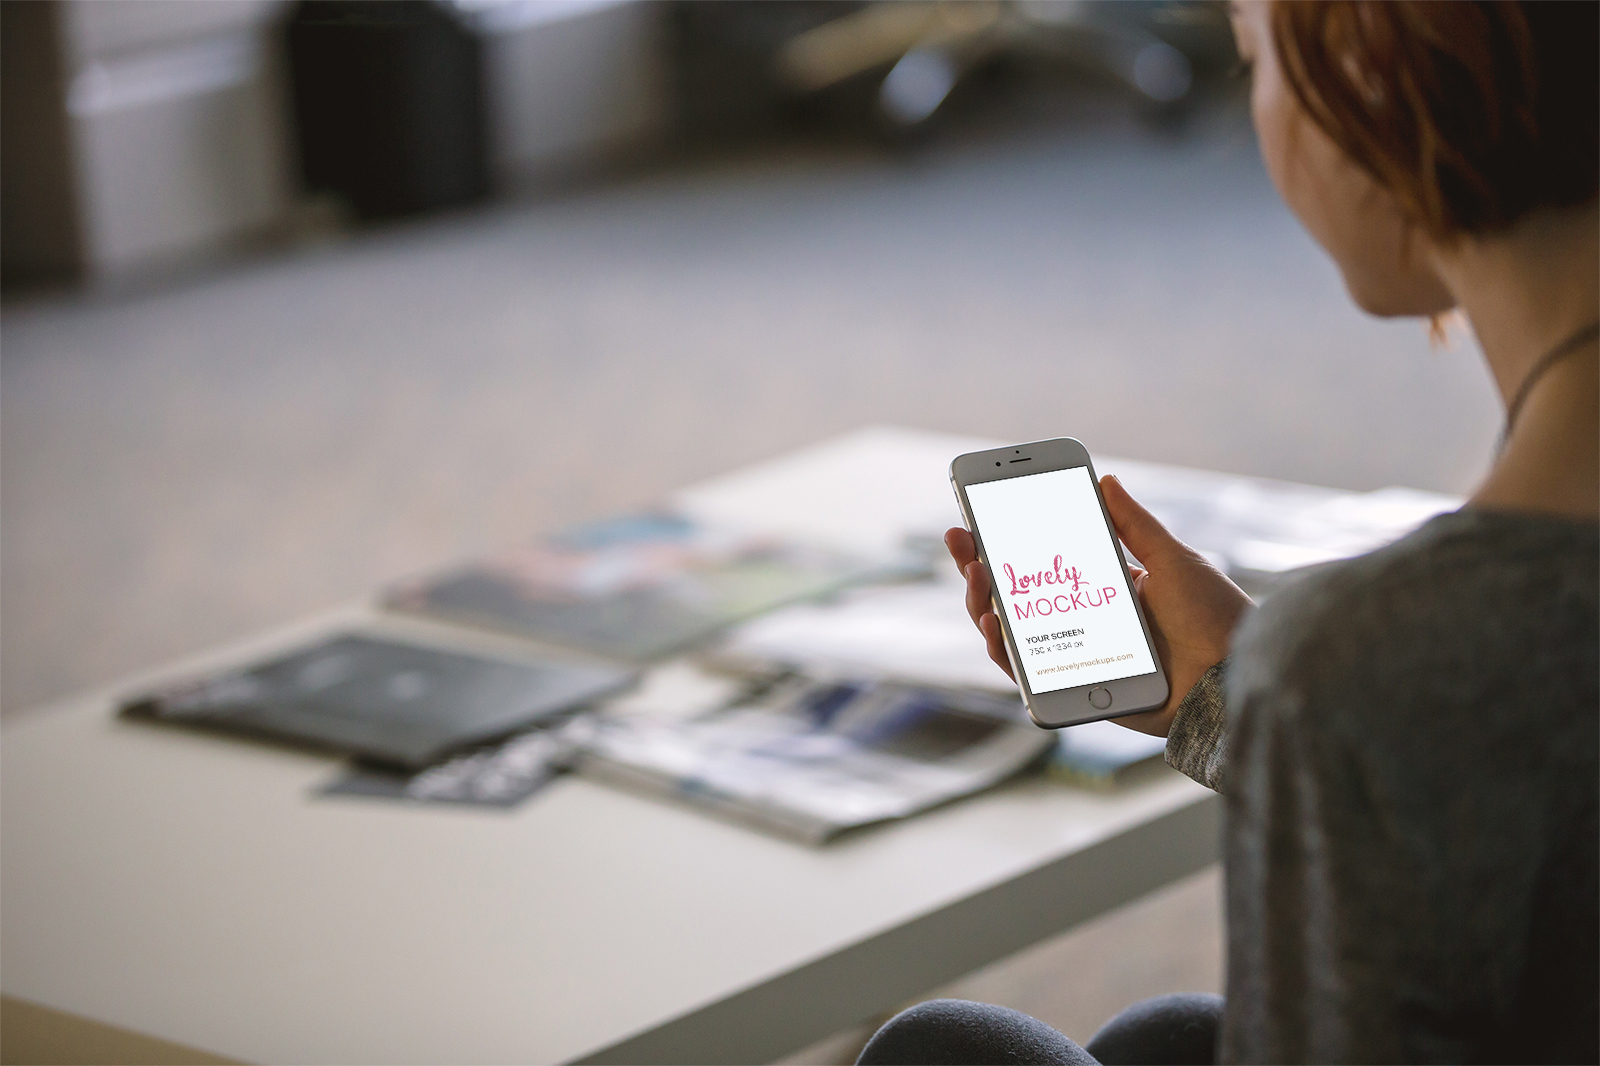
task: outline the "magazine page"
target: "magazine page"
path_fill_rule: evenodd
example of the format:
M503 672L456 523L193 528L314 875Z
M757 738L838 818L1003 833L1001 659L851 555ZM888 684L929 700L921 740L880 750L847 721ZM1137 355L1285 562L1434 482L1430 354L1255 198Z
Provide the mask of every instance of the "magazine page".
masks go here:
M869 681L814 682L796 679L778 686L764 697L700 719L684 722L600 718L578 764L585 775L678 799L815 845L849 828L902 817L997 783L1026 767L1055 743L1054 735L1028 723L1016 698Z
M583 526L532 545L446 573L404 583L388 591L383 602L391 608L484 625L587 652L634 661L649 661L701 643L726 625L792 601L820 596L853 583L907 574L906 560L872 562L837 551L769 537L718 529L670 514L641 514Z

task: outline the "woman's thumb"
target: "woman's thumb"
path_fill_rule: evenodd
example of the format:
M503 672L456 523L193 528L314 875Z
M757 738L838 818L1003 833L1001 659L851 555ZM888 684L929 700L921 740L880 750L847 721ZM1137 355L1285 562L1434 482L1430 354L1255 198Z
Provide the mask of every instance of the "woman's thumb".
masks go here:
M1107 475L1099 481L1107 509L1117 533L1132 555L1146 565L1157 564L1185 550L1185 546L1166 529L1159 520L1133 498L1114 475Z

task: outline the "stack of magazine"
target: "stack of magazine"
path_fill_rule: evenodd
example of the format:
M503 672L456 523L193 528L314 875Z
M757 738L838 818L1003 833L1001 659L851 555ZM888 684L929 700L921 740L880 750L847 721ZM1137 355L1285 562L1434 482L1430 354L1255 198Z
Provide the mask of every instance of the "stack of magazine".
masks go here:
M857 555L792 539L729 530L667 513L650 513L579 527L518 551L398 585L383 597L388 608L491 629L538 642L517 655L440 648L380 632L339 632L264 661L136 694L122 703L125 717L321 748L353 756L352 765L320 789L322 794L489 807L513 807L565 770L690 802L807 842L821 842L848 828L902 817L995 784L1043 756L1054 739L1027 722L1015 693L954 690L872 676L825 680L767 658L717 670L672 655L689 649L703 654L728 627L793 603L825 601L855 586L916 588L929 571L926 545L887 557Z
M1113 784L1124 770L1159 758L1162 742L1102 722L1050 732L1028 722L1012 682L989 660L965 612L960 578L943 559L935 528L883 528L872 538L819 537L815 529L740 526L703 508L695 513L646 512L577 527L520 550L397 585L382 600L388 609L499 632L517 641L447 627L462 638L437 647L377 631L337 633L261 662L136 694L123 705L127 717L321 747L356 760L324 793L509 808L566 770L660 796L816 844L849 828L903 817L993 785L1038 762L1057 780L1098 788ZM1351 493L1116 460L1105 461L1160 518L1256 593L1270 592L1292 568L1368 550L1460 501L1404 489ZM760 510L811 496L766 486ZM853 530L864 521L854 510L820 525ZM943 491L942 478L928 478L931 501ZM927 523L945 521L930 502Z

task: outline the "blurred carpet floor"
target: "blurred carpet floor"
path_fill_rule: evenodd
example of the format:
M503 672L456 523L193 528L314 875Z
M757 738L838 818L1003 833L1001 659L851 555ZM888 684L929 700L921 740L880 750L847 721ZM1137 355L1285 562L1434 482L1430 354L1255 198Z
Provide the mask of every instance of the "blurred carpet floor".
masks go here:
M1181 134L1152 130L1109 108L1084 108L1047 124L970 130L909 155L811 146L731 155L579 190L372 231L162 284L7 302L0 319L0 703L9 715L75 690L368 593L382 583L580 520L651 502L676 487L864 424L891 423L1023 440L1071 433L1099 452L1355 488L1395 484L1464 492L1487 460L1498 424L1495 400L1471 344L1434 352L1417 322L1377 323L1350 307L1334 271L1275 198L1238 111L1204 114ZM1167 991L1221 987L1218 875L1211 871L970 978L948 991L1028 1009L1080 1039L1130 1000ZM849 1032L793 1061L848 1057L863 1035Z

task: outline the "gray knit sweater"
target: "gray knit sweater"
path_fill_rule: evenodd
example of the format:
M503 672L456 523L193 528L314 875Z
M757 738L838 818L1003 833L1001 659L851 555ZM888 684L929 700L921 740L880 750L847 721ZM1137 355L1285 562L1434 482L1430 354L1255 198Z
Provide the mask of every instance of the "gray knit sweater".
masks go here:
M1596 816L1600 787L1600 530L1592 523L1468 509L1438 518L1377 553L1309 571L1250 615L1235 635L1230 660L1213 668L1183 700L1168 738L1168 762L1224 795L1229 947L1226 1015L1220 1054L1228 1062L1595 1062L1600 1056L1600 823Z

